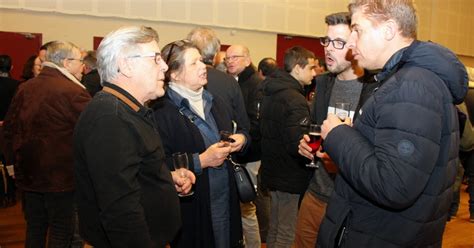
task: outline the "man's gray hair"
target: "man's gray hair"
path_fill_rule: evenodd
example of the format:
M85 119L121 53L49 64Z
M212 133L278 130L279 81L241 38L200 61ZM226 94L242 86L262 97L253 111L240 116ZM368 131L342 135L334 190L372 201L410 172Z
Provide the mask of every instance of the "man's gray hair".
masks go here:
M102 81L106 81L109 82L114 79L119 72L118 60L133 55L141 50L137 45L139 44L148 43L154 41L158 42L159 38L157 33L152 27L138 26L125 26L127 27L122 27L108 34L101 42L97 51L97 60L98 70Z
M84 59L84 64L90 68L91 69L97 69L97 61L96 52L94 51L88 51L86 55L84 56L83 61Z
M199 27L194 29L188 34L187 39L191 41L194 45L198 47L202 54L203 62L208 65L212 65L214 58L216 54L220 49L221 44L214 30L204 27Z
M79 47L70 42L66 41L52 41L54 42L50 42L48 46L47 45L46 61L51 62L55 64L60 67L64 67L63 62L66 59L70 58L74 58L74 52L73 54L74 49L77 49L80 53Z

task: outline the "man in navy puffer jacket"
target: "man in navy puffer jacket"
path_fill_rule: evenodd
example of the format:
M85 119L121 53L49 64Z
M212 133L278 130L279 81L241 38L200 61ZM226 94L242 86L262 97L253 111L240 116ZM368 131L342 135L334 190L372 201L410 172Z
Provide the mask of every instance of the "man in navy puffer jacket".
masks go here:
M411 0L385 1L354 0L349 6L352 16L352 32L348 44L360 65L368 70L383 69L375 76L382 86L368 99L359 112L360 116L351 128L349 120L342 122L334 115L328 115L322 126L325 150L339 167L339 173L335 183L335 191L332 195L319 234L318 247L441 247L443 233L452 195L451 187L455 179L459 137L457 114L454 105L462 102L467 90L467 75L464 67L451 51L433 43L416 41L416 14Z

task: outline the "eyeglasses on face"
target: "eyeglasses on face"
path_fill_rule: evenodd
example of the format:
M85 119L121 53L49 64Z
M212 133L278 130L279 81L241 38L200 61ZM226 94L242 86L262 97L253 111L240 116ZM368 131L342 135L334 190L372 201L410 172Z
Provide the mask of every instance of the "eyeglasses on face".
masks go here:
M339 49L339 50L343 49L347 42L339 39L333 39L333 40L328 37L321 37L320 40L320 44L325 47L328 47L331 42L332 44L335 49Z
M237 60L239 58L246 57L243 55L233 55L235 56L226 57L224 58L224 62L229 62Z
M81 63L83 63L84 60L82 59L71 58L67 58L67 60L76 60L80 62Z
M130 58L146 58L153 57L155 62L158 65L159 64L161 59L162 59L161 57L161 53L159 52L154 52L154 53L139 55L134 55L127 57Z

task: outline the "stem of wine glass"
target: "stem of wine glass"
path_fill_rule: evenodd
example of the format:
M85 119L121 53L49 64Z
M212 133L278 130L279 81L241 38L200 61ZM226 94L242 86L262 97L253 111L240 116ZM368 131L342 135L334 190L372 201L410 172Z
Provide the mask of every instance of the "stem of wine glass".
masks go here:
M187 177L183 168L181 168L180 171L180 175L182 178L186 178Z

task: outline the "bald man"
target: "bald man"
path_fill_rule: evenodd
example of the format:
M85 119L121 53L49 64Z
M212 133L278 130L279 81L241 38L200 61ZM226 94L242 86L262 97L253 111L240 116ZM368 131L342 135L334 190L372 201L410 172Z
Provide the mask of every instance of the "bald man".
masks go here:
M236 158L240 163L244 163L252 178L254 184L257 184L257 176L260 165L261 154L260 143L259 108L262 97L260 85L262 80L255 68L250 57L249 49L242 45L233 45L228 48L224 59L227 67L227 72L237 80L241 89L250 125L250 135L252 140L250 146L245 154ZM260 247L261 243L255 205L254 202L241 204L243 228L245 241L247 247Z

